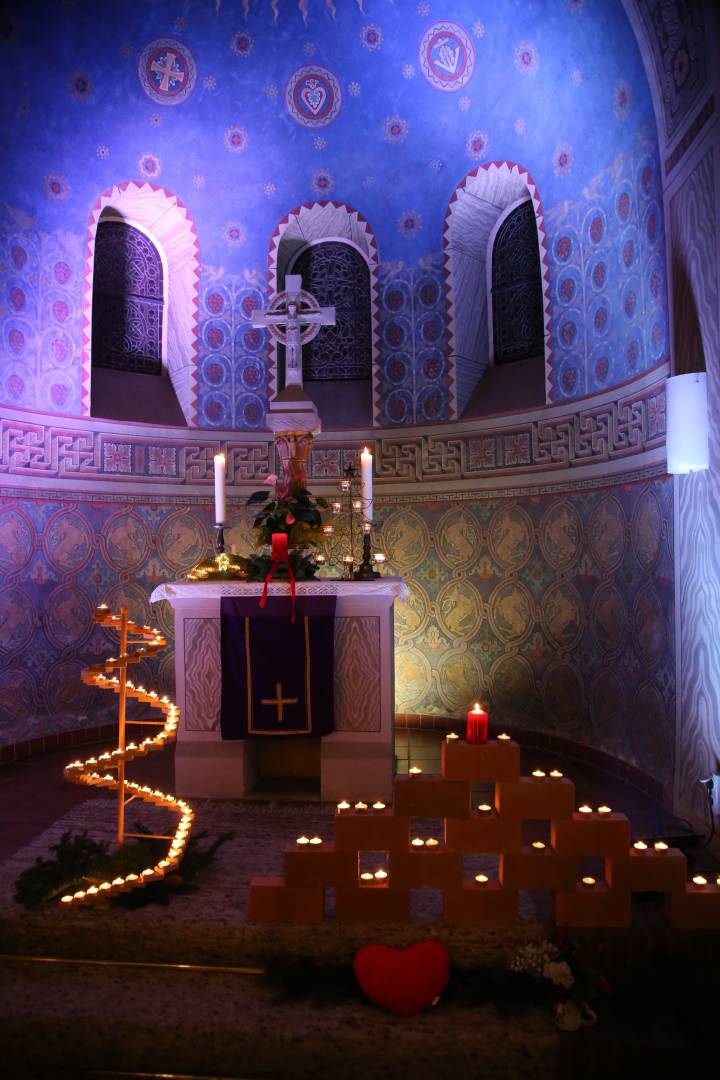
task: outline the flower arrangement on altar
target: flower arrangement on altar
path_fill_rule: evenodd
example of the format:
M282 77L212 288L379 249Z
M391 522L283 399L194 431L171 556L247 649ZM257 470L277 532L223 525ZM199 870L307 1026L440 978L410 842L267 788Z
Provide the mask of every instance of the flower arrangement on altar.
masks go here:
M258 507L253 523L259 549L273 547L273 537L286 536L290 563L296 579L313 578L318 566L311 553L312 549L322 544L323 536L320 510L329 508L326 498L312 495L301 480L279 479L274 473L266 477L266 483L274 486L274 499L271 490L259 490L252 493L246 501L247 507ZM247 568L251 577L261 578L267 574L272 562L272 554L264 551L246 557Z

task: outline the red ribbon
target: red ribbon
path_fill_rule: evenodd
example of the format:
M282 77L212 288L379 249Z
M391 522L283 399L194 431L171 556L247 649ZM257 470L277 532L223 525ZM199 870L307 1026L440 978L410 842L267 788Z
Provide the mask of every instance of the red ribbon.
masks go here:
M288 535L284 533L273 533L271 555L272 561L270 569L266 576L263 591L259 603L260 608L265 608L268 595L268 586L279 566L284 563L287 567L291 591L291 623L295 622L295 601L296 597L295 576L290 562L288 546Z

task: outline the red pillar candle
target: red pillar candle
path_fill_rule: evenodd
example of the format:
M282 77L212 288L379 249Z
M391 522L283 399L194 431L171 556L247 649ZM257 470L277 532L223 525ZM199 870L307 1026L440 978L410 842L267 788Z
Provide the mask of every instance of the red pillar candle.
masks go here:
M472 710L467 713L467 726L466 737L468 743L483 744L487 742L488 734L488 713L481 708L480 704L476 702Z

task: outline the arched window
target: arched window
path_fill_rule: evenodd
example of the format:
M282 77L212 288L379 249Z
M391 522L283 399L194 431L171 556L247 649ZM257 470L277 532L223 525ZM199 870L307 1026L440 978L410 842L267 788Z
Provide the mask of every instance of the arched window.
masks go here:
M195 425L198 421L198 306L199 250L197 231L189 212L177 195L147 182L127 181L105 190L92 206L88 220L87 253L84 277L82 355L82 405L84 415L171 426Z
M120 371L157 375L163 371L164 276L161 255L153 243L143 232L122 220L108 219L99 221L96 234L93 284L92 353L93 366Z
M310 292L322 306L335 306L336 322L307 344L303 350L303 378L305 382L328 380L370 380L372 371L372 343L370 273L366 260L353 246L341 241L324 241L305 248L293 262L292 272L301 276L304 289Z
M544 356L544 320L541 271L535 211L529 198L510 210L497 229L492 249L491 294L493 360L495 364L504 364Z

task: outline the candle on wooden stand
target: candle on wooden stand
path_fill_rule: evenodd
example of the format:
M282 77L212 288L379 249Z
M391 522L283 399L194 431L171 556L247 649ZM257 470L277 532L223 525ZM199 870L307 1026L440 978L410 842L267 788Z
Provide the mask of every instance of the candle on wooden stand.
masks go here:
M466 737L468 743L483 744L487 742L488 734L488 713L481 708L480 704L476 702L472 710L467 713L467 724Z
M225 456L222 452L214 455L215 508L215 520L216 524L224 524L226 514L225 491Z
M373 461L371 452L366 446L360 455L361 465L361 486L362 508L362 518L363 522L371 523L373 519L372 473L372 465Z

